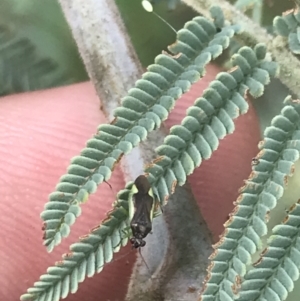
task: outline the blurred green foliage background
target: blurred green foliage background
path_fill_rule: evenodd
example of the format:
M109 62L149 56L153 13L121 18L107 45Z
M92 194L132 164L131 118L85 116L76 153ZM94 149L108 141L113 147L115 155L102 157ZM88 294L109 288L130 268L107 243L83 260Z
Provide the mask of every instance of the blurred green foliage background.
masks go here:
M5 95L18 92L34 90L52 87L80 81L86 80L87 76L84 67L78 54L76 47L62 13L60 7L56 1L48 0L41 1L35 0L26 0L22 1L14 0L0 0L0 95Z
M88 80L88 78L67 24L66 23L59 5L56 0L0 0L0 96L18 92L48 88ZM143 10L140 0L116 0L125 23L141 62L145 67L153 62L154 57L175 40L175 33L154 15ZM196 15L197 13L178 0L153 0L154 9L176 29L180 29L184 23ZM270 28L274 16L293 6L291 1L281 1L269 0L264 2L262 24ZM261 0L238 0L246 7Z
M78 52L70 31L57 1L53 0L0 0L0 96L26 91L42 89L74 83L88 80L87 74ZM142 64L145 67L153 62L154 57L175 40L175 33L153 14L144 11L141 5L141 0L116 0L124 21ZM259 117L262 132L269 125L272 118L279 113L283 105L282 101L288 93L287 89L276 79L267 88L264 96L252 102ZM181 28L185 22L196 16L196 12L177 0L152 0L156 12L171 24L177 30ZM261 23L268 31L272 32L272 19L286 10L294 7L294 2L290 0L242 0L236 1L230 0L231 3L236 3L245 8L261 4ZM269 226L270 228L282 220L285 210L300 197L300 188L297 184L300 179L299 167L295 176L292 180L278 207L272 214ZM294 284L298 288L289 296L288 301L299 300L300 290L300 285ZM246 13L253 18L251 10Z

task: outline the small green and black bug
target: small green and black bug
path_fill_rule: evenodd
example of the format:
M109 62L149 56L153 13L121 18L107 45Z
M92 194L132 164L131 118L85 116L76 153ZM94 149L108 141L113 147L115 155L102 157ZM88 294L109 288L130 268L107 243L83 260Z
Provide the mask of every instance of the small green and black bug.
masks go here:
M130 240L133 248L139 248L145 246L146 242L145 243L144 238L152 231L152 223L153 215L155 204L152 189L150 183L145 175L141 175L137 177L132 188L132 200L129 207L129 214L132 218L130 224L132 232L132 237Z

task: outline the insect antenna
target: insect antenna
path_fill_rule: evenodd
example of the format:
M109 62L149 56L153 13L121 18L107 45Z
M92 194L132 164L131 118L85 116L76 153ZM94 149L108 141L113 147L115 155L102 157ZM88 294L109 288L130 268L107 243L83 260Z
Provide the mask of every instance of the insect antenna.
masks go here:
M142 3L143 8L148 12L151 12L158 18L168 26L171 30L175 32L176 35L177 33L177 32L175 28L169 23L158 14L155 12L154 12L152 4L148 1L147 0L143 0Z
M141 247L139 247L139 253L140 255L142 260L147 268L148 271L151 278L152 278L152 275L150 269L145 260L141 252Z
M114 191L112 187L110 183L109 185L109 181L108 183L105 179L104 181L110 188L114 193Z
M110 188L114 195L116 195L117 194L115 190L110 183L104 180L104 181Z

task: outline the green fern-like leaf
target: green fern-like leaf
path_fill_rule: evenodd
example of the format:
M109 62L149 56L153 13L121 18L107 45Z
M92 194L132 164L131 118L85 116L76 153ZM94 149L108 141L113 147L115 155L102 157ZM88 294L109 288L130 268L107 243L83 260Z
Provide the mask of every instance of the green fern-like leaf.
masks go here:
M273 24L274 27L277 33L282 36L287 37L288 37L288 41L290 50L295 54L300 54L300 12L298 8L297 9L291 10L285 13L282 17L278 16L274 19Z
M298 201L291 209L287 217L282 224L274 227L273 234L269 239L267 248L262 252L262 256L255 265L254 269L250 270L245 276L245 280L242 284L239 296L238 301L257 300L264 300L269 301L280 300L285 300L289 292L293 290L295 281L299 278L300 260L300 202ZM285 156L282 166L286 165L288 169L289 162L293 162L299 158L300 144L300 105L294 104L289 96L286 100L287 105L282 111L282 115L276 119L282 130L286 132L291 128L291 122L294 126L294 130L291 131L292 137L287 146L284 150Z
M53 301L57 301L62 298L64 298L70 293L76 293L79 283L83 282L86 277L91 277L96 273L100 273L104 267L105 263L109 263L113 257L113 253L118 252L121 246L125 246L129 240L123 233L128 229L129 223L128 217L129 213L128 200L131 196L131 191L132 183L129 183L126 188L118 193L117 200L113 209L99 227L94 228L89 234L84 236L78 243L71 245L70 252L64 255L61 261L52 267L48 268L47 274L41 276L39 281L35 282L33 287L28 289L26 294L21 296L21 300L33 300L40 301L44 300Z
M168 48L174 56L163 54L156 57L155 64L149 66L147 71L141 79L136 82L135 88L129 90L128 95L123 98L122 105L114 111L115 120L110 124L101 125L96 135L88 141L86 147L79 156L73 158L67 174L62 177L54 192L49 197L49 201L41 215L46 227L44 243L50 251L61 242L61 239L69 234L69 227L80 213L80 204L88 199L89 194L94 193L100 183L109 179L114 168L124 154L128 153L140 142L146 139L148 133L155 129L160 127L162 121L166 119L176 100L184 93L188 91L192 83L196 82L204 73L204 66L213 58L218 57L229 44L230 38L239 31L239 26L224 26L219 33L214 23L202 17L197 17L186 23L184 28L177 33L177 42Z
M195 101L194 105L189 108L187 112L187 116L183 119L182 123L171 128L170 133L165 139L164 143L156 149L159 158L154 161L146 170L149 175L149 180L153 186L153 190L163 204L164 202L172 192L177 183L182 186L186 181L186 177L192 173L201 163L203 159L209 159L214 151L218 148L219 140L224 138L228 134L234 132L234 126L233 119L237 118L240 114L245 114L248 109L248 104L244 97L247 92L254 97L262 95L265 85L270 82L270 76L276 75L277 69L276 64L265 58L266 54L266 49L264 45L258 44L253 50L247 47L241 48L237 54L233 55L232 60L235 69L228 73L221 72L204 92L202 96Z
M206 159L210 157L212 151L217 148L218 140L234 130L232 119L247 111L248 107L247 103L243 97L248 89L251 95L258 96L263 93L263 85L269 83L269 77L276 74L276 64L265 58L267 49L262 45L257 45L254 51L247 47L242 48L237 55L233 56L233 64L237 67L229 73L220 73L217 78L189 110L187 118L189 122L184 119L181 126L173 127L170 134L165 141L166 146L176 142L176 147L180 150L177 155L171 158L161 155L158 150L159 157L147 171L154 190L160 198L173 192L176 183L183 184L186 178L201 162L202 158ZM83 281L85 277L90 276L102 269L104 262L109 262L112 258L112 253L118 251L117 247L122 239L121 232L128 226L128 201L130 197L130 182L126 189L119 194L119 200L108 219L79 243L71 246L71 253L67 254L58 267L48 269L48 274L43 276L26 294L22 296L22 300L45 300L56 300L67 295L70 291L75 293L79 281ZM62 202L54 199L45 205L44 218L54 230L48 232L57 239L58 243L70 232L69 225L75 221L75 217L80 214L80 207L74 203ZM62 177L60 185L72 195L79 184L82 185L82 177L74 174ZM94 173L92 181L88 182L88 191L82 193L82 199L86 199L89 193L94 192L97 186L94 182L104 179L98 173ZM104 125L100 127L106 135L107 139L112 139L120 130L114 125ZM86 167L72 166L88 176L94 162L87 156ZM61 227L59 232L55 233L57 222L57 216L67 211L65 222ZM139 142L135 135L130 135L126 141L122 139L124 151L129 148L128 141L132 144ZM99 152L87 148L82 152L91 156L96 156ZM131 109L132 114L138 114L145 104L141 104ZM127 107L132 104L132 98L125 98L124 101ZM67 194L57 192L57 196L67 200ZM115 160L106 161L108 166L115 164ZM72 177L72 184L64 181L70 176ZM203 137L200 144L195 142L199 136ZM126 116L119 119L126 125ZM140 136L147 135L147 130L140 132ZM110 173L112 168L107 168L105 172ZM172 47L185 47L179 44ZM169 165L171 159L175 165ZM103 253L108 255L103 260ZM223 33L217 37L222 39ZM156 117L160 120L164 115ZM165 173L160 173L161 169L165 170ZM104 145L109 149L109 144ZM169 164L167 169L165 163ZM124 130L123 135L127 132Z
M241 189L241 193L236 202L236 206L229 220L226 224L224 234L218 243L215 247L215 251L211 257L212 263L208 271L209 276L204 286L204 291L201 300L235 300L234 292L237 292L241 282L246 273L246 268L251 262L251 255L261 248L261 237L267 234L268 213L276 206L278 199L282 196L287 177L292 175L294 163L299 159L300 143L300 115L293 105L288 105L283 108L281 115L276 116L272 121L271 126L266 129L264 135L264 139L260 145L261 150L256 158L257 164L253 165L253 170L245 186ZM255 300L254 295L250 298L251 292L245 292L249 298L244 300Z

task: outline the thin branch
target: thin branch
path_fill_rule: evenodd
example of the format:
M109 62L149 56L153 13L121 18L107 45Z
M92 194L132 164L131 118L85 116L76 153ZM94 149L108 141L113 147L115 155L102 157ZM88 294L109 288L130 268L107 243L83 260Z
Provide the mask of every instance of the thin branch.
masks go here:
M121 97L123 97L141 75L142 69L129 38L115 2L107 0L59 0L71 30L88 73L96 89L98 95L103 105L103 110L110 121L112 118L112 110L120 104Z
M279 78L282 83L286 85L295 96L300 97L300 87L299 83L300 73L300 61L287 49L287 40L284 38L279 36L275 37L267 33L267 31L249 18L225 0L184 0L184 2L192 7L209 19L210 15L209 10L211 6L220 6L224 13L225 19L233 23L241 24L244 30L238 37L244 44L251 47L259 43L265 43L267 47L268 52L270 52L275 61L279 64L280 68Z

